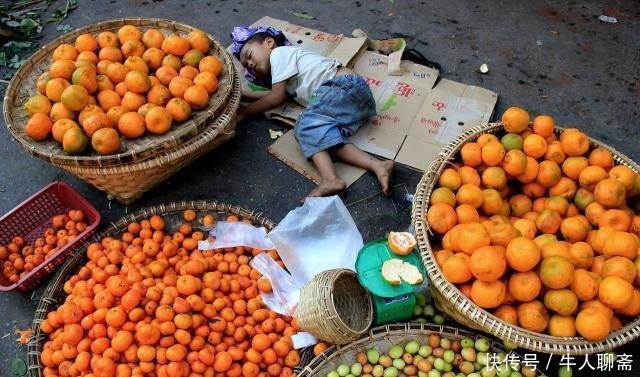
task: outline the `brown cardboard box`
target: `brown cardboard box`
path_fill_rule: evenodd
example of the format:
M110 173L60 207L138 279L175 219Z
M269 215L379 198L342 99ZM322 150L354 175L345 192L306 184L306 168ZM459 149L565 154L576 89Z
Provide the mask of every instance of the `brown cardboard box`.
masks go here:
M402 74L397 76L387 75L388 56L365 50L367 38L350 38L340 34L331 34L295 25L285 21L264 17L253 25L272 26L282 30L291 43L325 55L334 57L346 65L352 66L368 83L376 101L378 115L370 119L351 139L361 149L375 155L389 159L424 172L437 154L461 132L489 121L494 109L498 95L490 90L443 79L434 86L438 77L437 70L407 61L401 62ZM291 132L288 133L269 147L269 151L295 169L316 182L319 177L313 165L304 159ZM291 102L269 111L265 115L292 125L304 108ZM356 180L364 170L344 164L339 170L349 184ZM252 90L246 84L245 89Z

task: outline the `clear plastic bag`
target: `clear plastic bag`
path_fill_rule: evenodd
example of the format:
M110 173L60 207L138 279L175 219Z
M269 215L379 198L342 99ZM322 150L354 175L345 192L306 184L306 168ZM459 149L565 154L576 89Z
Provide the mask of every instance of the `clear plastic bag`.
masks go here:
M326 270L338 268L347 268L355 271L355 262L358 252L363 246L362 237L346 207L338 196L322 197L307 198L302 206L291 211L268 235L294 280L301 286L312 280L315 275Z
M266 250L275 248L267 236L265 228L255 226L241 222L230 222L222 221L216 223L214 227L209 231L209 236L213 238L213 241L209 240L200 241L198 245L199 249L204 250L209 250L228 247L244 246Z
M280 314L294 317L299 299L300 287L291 276L266 253L261 253L250 260L250 265L264 276L269 279L272 287L272 292L261 292L262 301L272 310Z

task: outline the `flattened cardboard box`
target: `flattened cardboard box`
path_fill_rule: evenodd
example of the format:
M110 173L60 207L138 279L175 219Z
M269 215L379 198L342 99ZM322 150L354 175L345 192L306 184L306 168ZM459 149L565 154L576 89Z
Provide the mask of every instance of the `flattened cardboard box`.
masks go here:
M420 171L425 171L435 156L462 131L489 121L497 100L497 94L486 89L443 79L434 87L438 74L438 70L403 60L401 67L403 72L401 76L390 76L386 74L387 56L365 50L367 38L351 38L338 34L331 34L303 27L265 16L252 25L271 26L281 29L291 43L339 60L342 64L352 66L368 83L376 101L378 115L370 119L351 139L359 148L372 154L387 158ZM319 175L313 164L304 159L291 130L269 147L269 152L317 183ZM267 117L293 125L304 108L293 102L288 102L266 113ZM349 185L363 174L364 170L343 164L340 171ZM245 82L245 89L252 90Z

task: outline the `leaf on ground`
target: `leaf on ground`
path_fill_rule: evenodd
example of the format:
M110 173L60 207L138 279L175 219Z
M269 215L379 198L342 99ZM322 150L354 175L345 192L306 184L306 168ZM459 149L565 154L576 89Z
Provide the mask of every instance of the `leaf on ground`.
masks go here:
M67 33L74 29L73 28L71 25L67 24L62 24L64 25L58 25L56 28L56 29L58 32Z
M293 12L292 14L296 17L303 19L311 20L315 19L315 17L311 15L305 13Z
M15 335L19 335L19 337L16 341L19 343L24 345L27 344L32 333L32 331L29 327L28 329L22 330L16 329L14 333Z
M22 376L26 375L27 369L26 363L21 359L19 358L13 358L10 365L10 371L12 375L18 376Z

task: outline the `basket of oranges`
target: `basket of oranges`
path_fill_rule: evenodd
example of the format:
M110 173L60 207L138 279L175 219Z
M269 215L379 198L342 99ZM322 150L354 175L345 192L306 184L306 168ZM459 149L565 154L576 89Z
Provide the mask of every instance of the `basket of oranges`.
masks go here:
M432 293L439 308L456 320L470 327L483 330L527 349L549 353L587 354L608 351L640 336L640 280L638 276L640 223L637 204L640 191L640 167L618 151L589 137L577 128L559 129L549 115L539 115L531 123L529 114L523 109L514 107L506 110L500 123L487 124L465 132L446 148L420 181L414 199L412 219L422 257L432 283Z
M199 250L199 241L207 237L206 230L219 221L242 222L272 229L276 224L259 213L228 204L210 201L182 201L153 206L126 216L112 224L75 251L52 279L39 302L32 325L33 335L28 345L27 360L31 376L68 375L123 376L132 374L173 376L193 374L204 375L222 374L255 376L267 374L291 377L300 360L300 353L293 348L290 336L298 331L295 320L270 311L261 300L262 285L257 282L262 276L248 264L253 256L265 252L281 264L276 250L260 250L242 246L209 250Z
M240 98L239 82L231 57L212 36L190 26L173 21L158 19L127 18L102 22L75 30L47 44L22 65L10 83L4 99L4 118L10 133L30 153L74 174L124 203L129 203L194 159L233 136L235 127L235 114Z

